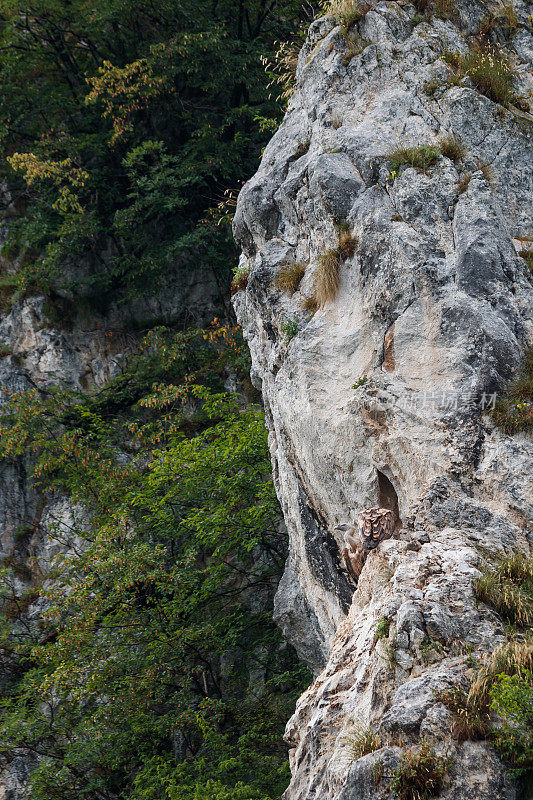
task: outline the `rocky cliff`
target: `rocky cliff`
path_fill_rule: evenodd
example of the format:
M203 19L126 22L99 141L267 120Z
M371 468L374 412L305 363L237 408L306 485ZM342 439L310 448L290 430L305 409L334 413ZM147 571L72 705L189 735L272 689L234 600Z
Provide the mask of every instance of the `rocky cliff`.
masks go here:
M380 2L364 12L349 33L331 16L314 22L299 57L296 87L283 123L265 151L259 171L241 192L233 229L243 251L239 273L247 276L247 287L235 294L234 305L252 352L254 381L264 398L276 484L290 535L290 557L275 601L278 623L317 675L287 726L293 776L286 800L362 800L391 797L390 778L407 746L427 740L452 760L441 796L450 800L512 800L517 790L488 742L452 738L450 711L435 692L469 684L469 668L506 639L503 621L475 597L474 585L488 554L529 553L533 541L532 444L525 434L504 435L487 412L519 369L533 340L533 287L523 253L532 234L532 119L523 106L494 102L457 65L483 27L489 52L506 52L514 71L515 91L523 97L531 91L531 3L515 2L516 18L487 25L487 4L465 1L447 18L419 13L410 3ZM341 558L344 525L354 523L362 510L378 506L394 509L398 524L395 534L369 554L357 582L350 577ZM379 738L376 751L358 758L349 745L354 726L370 727ZM325 301L316 302L326 260L333 255L339 286ZM277 277L292 266L304 276L292 296ZM428 164L409 166L404 149L429 154Z

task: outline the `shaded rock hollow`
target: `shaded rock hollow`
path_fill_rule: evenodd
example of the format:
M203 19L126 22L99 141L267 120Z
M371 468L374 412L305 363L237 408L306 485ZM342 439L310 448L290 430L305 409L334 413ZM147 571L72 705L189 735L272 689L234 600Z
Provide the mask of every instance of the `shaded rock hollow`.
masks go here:
M242 189L233 226L242 249L241 270L248 273L248 287L235 295L234 305L252 352L254 380L264 397L276 485L290 536L290 556L276 598L277 622L317 675L287 727L293 777L286 800L364 800L390 797L389 781L375 782L373 768L379 758L389 778L405 746L427 738L454 761L441 797L451 800L511 800L517 793L495 752L487 742L455 742L450 735L450 714L433 693L466 680L469 655L481 658L504 638L503 624L491 610L475 601L473 586L486 553L531 552L533 515L531 475L532 443L524 436L502 435L487 415L488 407L519 369L533 338L533 289L527 266L518 254L532 233L532 123L479 93L467 78L452 86L444 51L463 52L487 10L483 3L461 3L457 20L417 21L413 5L380 1L359 24L360 52L347 59L344 33L328 16L313 23L299 58L296 87L284 121L266 149L258 172ZM340 560L341 539L334 527L354 521L362 509L385 504L396 505L403 528L369 555L356 588ZM301 307L311 295L321 256L338 246L340 229L348 228L356 242L355 253L341 261L339 294L313 314ZM405 166L393 173L388 157L396 146L435 145L451 134L466 148L461 164L442 156L425 172ZM517 90L531 92L531 4L515 3L519 24L512 38L501 37L516 69ZM355 761L342 743L353 722L377 729L391 745ZM306 265L305 276L293 296L275 289L274 279L281 267L295 262ZM391 623L387 641L376 641L375 626L383 617ZM423 89L429 81L437 85L432 95ZM465 188L460 179L468 171L472 176ZM287 321L298 333L287 337Z

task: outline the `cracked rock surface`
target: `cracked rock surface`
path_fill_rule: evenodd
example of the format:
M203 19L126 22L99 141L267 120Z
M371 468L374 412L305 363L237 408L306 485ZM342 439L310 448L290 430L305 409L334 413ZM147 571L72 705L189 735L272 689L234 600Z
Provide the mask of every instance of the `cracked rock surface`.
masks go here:
M233 228L242 248L241 267L249 272L247 289L234 295L234 305L252 352L254 383L263 390L276 484L290 535L290 556L276 598L277 622L318 676L301 699L287 729L293 778L285 800L362 800L390 798L390 777L405 747L426 738L454 757L442 796L447 800L513 800L517 792L488 742L457 742L451 739L449 713L434 692L466 681L468 656L481 657L505 638L503 624L487 606L476 604L472 586L487 553L530 552L533 541L532 442L523 435L506 436L494 427L486 409L520 368L526 349L533 345L532 277L519 253L533 234L531 120L480 95L468 78L449 86L452 73L443 58L445 51L463 52L487 9L481 2L459 4L460 19L416 22L414 6L379 1L358 25L360 52L347 59L345 35L330 17L313 22L299 59L296 88L284 121L265 151L259 171L242 189ZM339 559L342 542L334 527L354 522L362 509L391 503L392 492L403 527L369 554L356 587ZM356 241L355 252L341 262L339 294L313 314L301 308L310 296L321 255L338 247L340 229L348 228ZM514 63L518 92L531 92L531 3L514 3L519 22L514 35L495 30ZM396 146L435 145L453 134L466 149L460 163L441 156L425 173L406 166L392 172L389 157ZM356 761L343 743L353 722L378 730L387 746ZM276 290L273 280L283 264L304 263L305 276L293 296ZM389 622L388 636L377 640L375 625L384 618ZM297 323L297 334L290 339L282 329L288 321ZM377 761L385 777L375 783ZM424 90L429 81L438 86L431 94Z

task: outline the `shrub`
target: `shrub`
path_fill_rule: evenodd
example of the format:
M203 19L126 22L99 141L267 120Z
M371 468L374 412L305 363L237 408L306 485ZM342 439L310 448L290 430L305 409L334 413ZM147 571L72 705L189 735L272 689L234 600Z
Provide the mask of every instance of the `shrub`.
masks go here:
M299 331L299 326L297 320L288 320L282 325L281 329L283 333L286 337L288 341L289 341L297 335Z
M423 740L418 748L409 748L402 757L399 766L395 771L391 783L391 789L400 800L426 800L439 794L443 786L445 776L452 760L448 757L438 755L433 747Z
M388 156L392 171L397 173L402 165L407 165L425 171L442 156L437 146L429 145L421 145L419 146L404 147L400 146L393 149Z
M285 264L281 266L274 280L274 284L276 288L291 295L297 290L304 276L306 267L301 263L296 263L294 264Z
M465 56L461 57L460 64L463 74L469 76L478 91L493 101L503 104L514 101L515 97L513 90L514 70L506 54L493 48L481 49L472 47Z
M337 250L330 250L319 257L319 261L314 278L314 296L317 303L318 307L322 307L328 302L334 299L338 292L340 281L339 275L340 259L339 254Z
M462 161L465 157L466 153L466 149L459 139L455 134L451 134L440 139L439 144L440 153L454 162Z
M533 430L533 348L527 351L524 366L519 376L510 384L505 393L498 401L495 407L490 413L493 420L505 433L512 434L520 432Z
M523 249L519 252L519 256L525 260L529 270L533 275L533 248L529 248L527 249Z
M459 741L486 739L490 726L490 717L487 699L468 694L461 688L446 689L435 694L436 699L447 707L452 715L452 736Z
M485 568L475 584L475 592L477 599L491 606L509 622L525 627L530 626L533 622L533 558L525 556L519 551L510 556L500 558L496 563Z
M347 733L342 736L341 743L349 753L351 760L355 761L364 756L379 749L382 745L380 736L369 727L365 727L354 724Z
M355 0L329 0L325 9L326 13L332 15L342 27L345 34L349 32L352 27L365 16L371 8L369 4Z
M511 774L515 777L519 777L533 774L533 672L522 668L518 673L510 676L503 674L497 677L490 691L491 707L502 717L502 723L494 733L494 743L501 756L509 763L512 768Z

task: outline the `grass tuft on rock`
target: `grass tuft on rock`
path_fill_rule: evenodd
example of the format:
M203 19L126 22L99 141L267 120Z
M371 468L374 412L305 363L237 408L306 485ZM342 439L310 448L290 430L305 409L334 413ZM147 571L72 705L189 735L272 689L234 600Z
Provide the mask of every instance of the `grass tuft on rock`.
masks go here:
M460 65L462 73L470 78L478 91L493 101L504 105L515 101L515 94L513 88L515 73L507 55L502 51L492 48L484 49L472 46L466 54L460 58Z
M533 248L527 248L520 250L519 255L523 260L524 259L526 263L531 274L533 275Z
M461 688L450 688L436 693L435 698L446 706L452 715L452 724L451 731L453 738L459 741L473 741L486 739L490 729L490 712L488 699L483 696L471 695Z
M406 165L420 170L424 172L432 165L440 159L441 155L439 148L433 145L423 145L406 147L399 145L390 152L387 157L390 163L391 171L398 173L401 166Z
M332 249L323 254L319 257L318 264L314 277L314 296L318 306L320 308L336 298L339 289L340 281L339 271L340 265L340 259L338 251Z
M282 265L274 279L274 284L275 288L292 296L299 286L304 276L306 268L304 264L300 263L293 264L286 264Z
M498 427L508 434L515 434L521 432L533 432L533 347L526 354L524 366L520 374L510 385L504 395L499 398L494 409L490 413L492 418Z
M350 760L355 761L364 756L381 748L382 744L381 737L370 728L354 724L341 738L340 742L350 756Z
M530 627L533 623L533 558L527 556L520 552L516 552L511 555L499 558L496 562L487 566L475 583L475 595L478 600L492 607L509 623L523 627Z
M454 133L443 137L439 140L439 148L442 155L443 156L450 159L455 163L464 160L466 153L466 149L460 140Z
M371 9L370 5L359 0L329 0L325 10L327 14L333 16L342 27L345 34L347 34L355 24L365 17L365 16Z
M403 755L398 766L393 775L391 783L391 789L400 800L427 800L438 795L443 787L445 777L451 763L451 758L437 754L433 746L426 741L422 741L419 747L408 749Z

